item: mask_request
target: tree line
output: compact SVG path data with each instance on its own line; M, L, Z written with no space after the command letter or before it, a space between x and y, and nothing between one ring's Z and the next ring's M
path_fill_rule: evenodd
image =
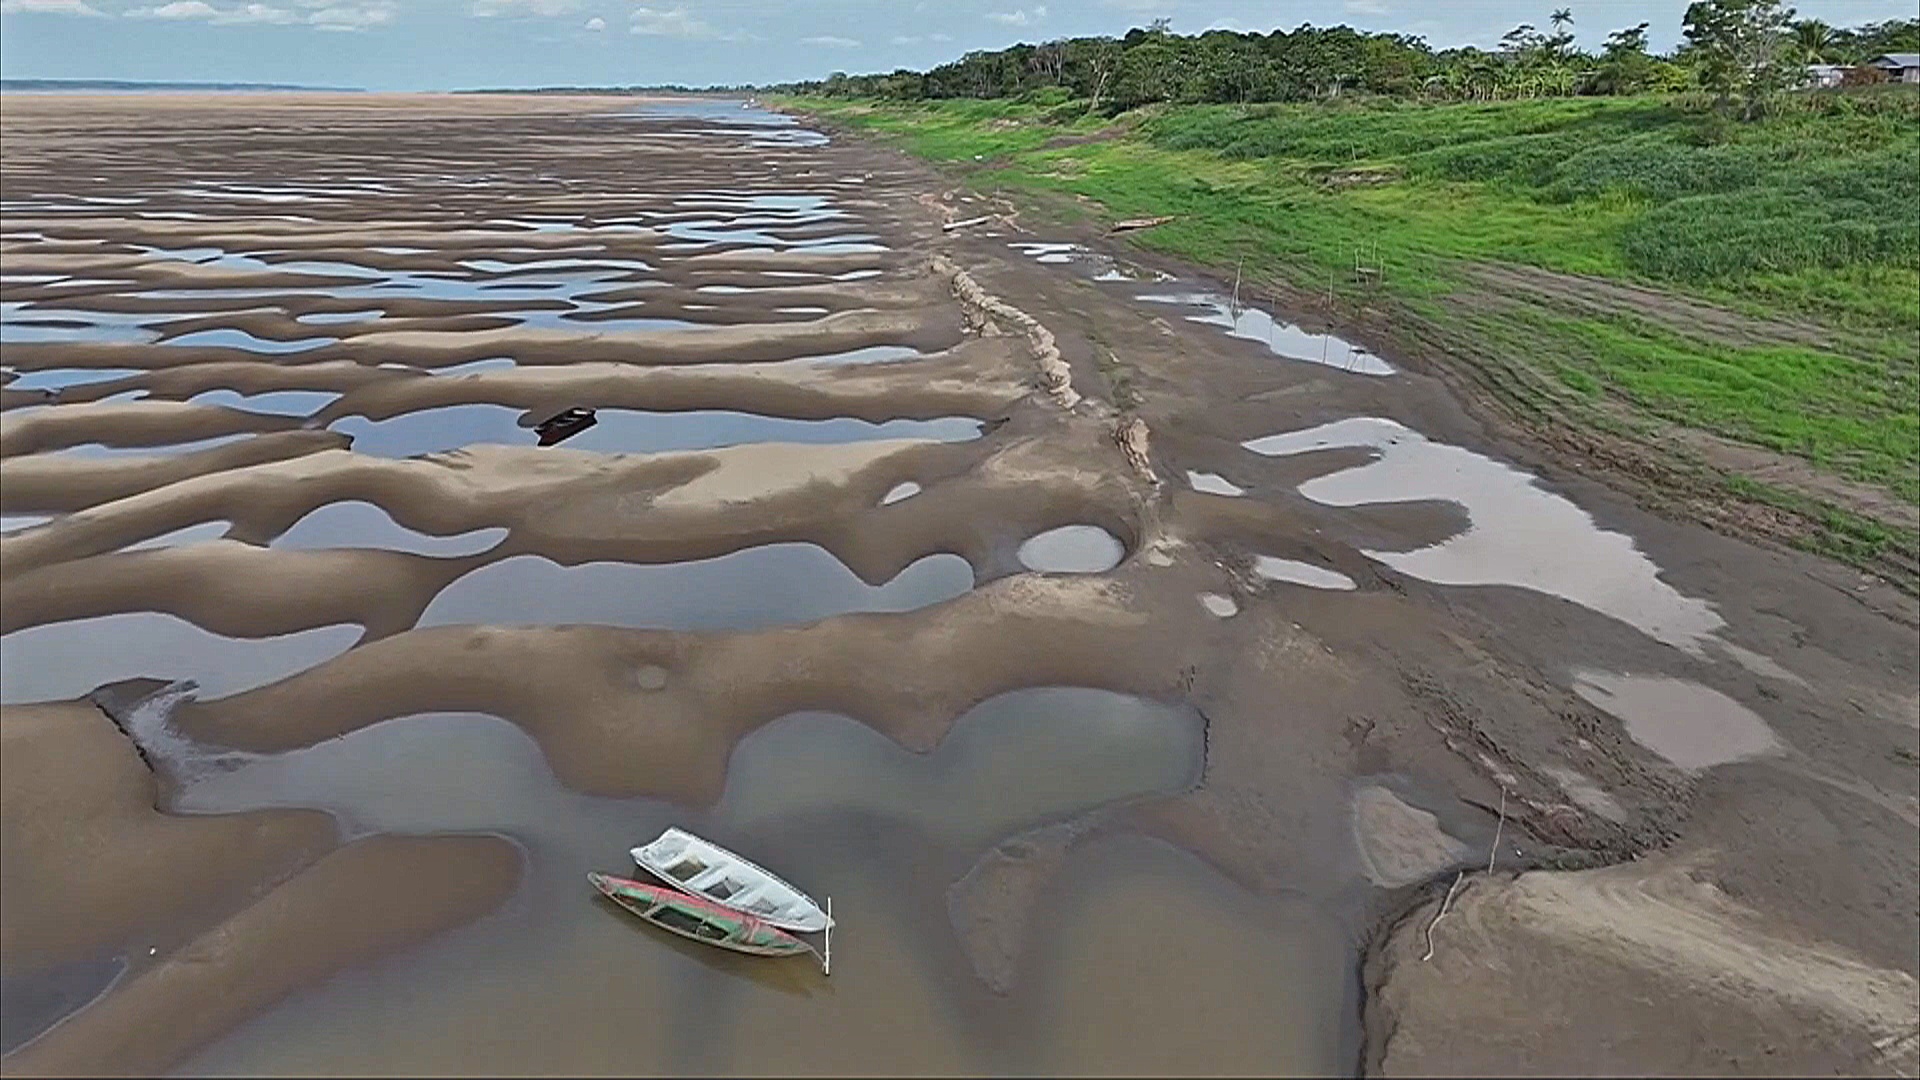
M1548 14L1545 31L1532 24L1516 26L1493 48L1433 49L1419 36L1308 26L1268 33L1215 30L1195 35L1174 34L1165 18L1119 37L1080 37L973 52L929 70L857 75L837 72L827 78L768 88L793 93L900 100L1014 97L1059 90L1104 111L1117 112L1154 103L1237 103L1306 101L1354 94L1430 100L1484 100L1704 89L1752 114L1768 92L1801 83L1807 64L1862 63L1885 52L1920 51L1920 18L1836 28L1817 20L1798 20L1775 0L1700 0L1686 9L1683 43L1665 56L1649 51L1646 22L1611 33L1597 53L1574 46L1574 11L1564 7ZM1876 74L1865 68L1855 79L1872 80Z

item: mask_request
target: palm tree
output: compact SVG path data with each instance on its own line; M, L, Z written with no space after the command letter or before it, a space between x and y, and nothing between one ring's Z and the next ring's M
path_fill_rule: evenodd
M1548 42L1550 52L1556 56L1563 56L1567 53L1572 42L1572 36L1565 28L1573 24L1574 19L1570 8L1562 8L1552 11L1549 20L1555 32L1553 37Z
M1832 27L1816 18L1793 22L1790 26L1792 33L1792 48L1803 64L1814 64L1827 62L1837 54L1839 43Z

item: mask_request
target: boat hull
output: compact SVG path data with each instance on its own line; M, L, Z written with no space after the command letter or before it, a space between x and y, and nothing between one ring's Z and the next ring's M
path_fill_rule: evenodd
M768 956L817 955L811 946L763 920L699 897L668 888L590 871L587 879L598 891L629 912L662 929L705 944L752 955Z

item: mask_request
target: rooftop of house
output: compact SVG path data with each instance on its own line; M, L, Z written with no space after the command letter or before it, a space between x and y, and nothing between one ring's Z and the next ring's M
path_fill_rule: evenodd
M1920 53L1890 53L1876 57L1870 63L1876 66L1896 68L1905 68L1920 67Z

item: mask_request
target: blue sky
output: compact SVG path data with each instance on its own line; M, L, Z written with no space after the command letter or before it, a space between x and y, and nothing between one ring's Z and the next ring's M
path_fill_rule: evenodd
M407 91L492 86L762 82L935 64L971 49L1084 34L1116 34L1164 15L1183 33L1219 26L1260 31L1309 23L1419 34L1435 45L1490 44L1519 21L1545 24L1551 0L977 0L455 0L0 0L0 74L6 77L289 82ZM1572 0L1577 37L1593 47L1611 30L1647 20L1656 48L1673 44L1687 0ZM1800 5L1801 14L1842 25L1914 15L1914 0L1825 0Z

